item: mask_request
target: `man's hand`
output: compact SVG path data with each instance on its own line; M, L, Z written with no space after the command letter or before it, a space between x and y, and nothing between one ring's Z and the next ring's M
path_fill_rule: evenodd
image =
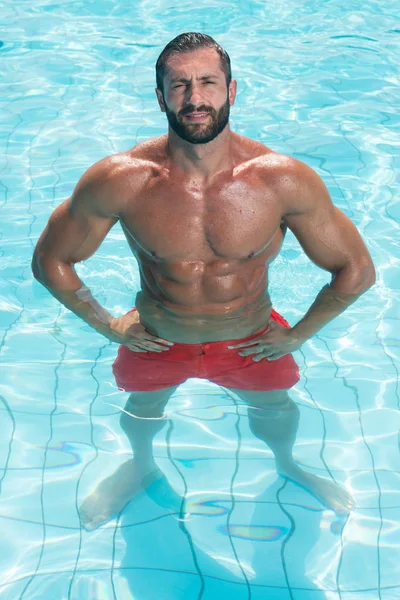
M133 352L162 352L169 349L174 343L154 336L147 332L144 327L140 322L138 311L132 311L118 318L111 318L107 331L100 332L110 340L126 346Z
M304 340L299 339L293 332L293 330L283 326L270 320L268 329L265 333L247 342L243 342L236 345L229 346L230 349L245 348L238 354L241 356L246 356L254 354L253 361L258 362L266 357L269 361L276 360L287 354L291 353L300 348Z

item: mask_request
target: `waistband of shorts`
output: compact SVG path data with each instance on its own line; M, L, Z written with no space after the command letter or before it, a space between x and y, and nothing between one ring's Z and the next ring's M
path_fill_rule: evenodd
M268 324L260 330L243 338L238 338L234 339L205 342L191 343L173 342L175 349L180 348L187 348L185 349L200 347L204 346L213 348L224 347L237 344L251 340L265 333L268 329L269 325ZM135 312L138 310L134 306L130 312Z
M261 335L267 331L268 325L261 330L243 338L224 340L205 342L192 343L188 343L174 342L173 348L177 349L179 348L188 350L193 348L214 349L214 350L226 348L229 346L237 344L251 340Z

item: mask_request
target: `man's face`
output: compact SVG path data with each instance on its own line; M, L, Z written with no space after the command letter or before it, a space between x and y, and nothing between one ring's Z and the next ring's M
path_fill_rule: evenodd
M205 48L193 52L174 55L168 59L164 81L164 93L157 89L157 94L161 110L166 113L169 125L178 136L184 140L194 144L204 144L210 142L222 132L228 123L230 107L234 103L236 87L236 82L232 81L228 89L225 74L221 67L219 54L212 48Z

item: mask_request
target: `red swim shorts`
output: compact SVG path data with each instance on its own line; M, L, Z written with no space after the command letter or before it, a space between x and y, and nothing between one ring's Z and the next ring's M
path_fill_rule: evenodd
M204 378L223 387L257 391L267 391L288 389L296 384L300 378L298 366L291 353L271 362L265 358L258 362L253 361L251 356L239 356L239 349L228 349L229 346L253 339L265 332L265 330L242 339L193 344L175 343L169 350L161 352L133 352L125 346L120 346L117 357L113 365L113 371L118 387L125 391L153 391L182 384L189 378ZM288 322L272 308L271 319L288 328Z

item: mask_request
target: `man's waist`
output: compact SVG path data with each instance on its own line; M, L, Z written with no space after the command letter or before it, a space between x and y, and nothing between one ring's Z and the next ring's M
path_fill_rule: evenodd
M269 296L265 295L256 303L252 302L234 310L226 310L205 312L203 306L199 311L196 306L190 313L185 307L182 311L179 306L171 308L141 292L137 295L136 304L141 322L151 334L176 342L187 343L198 343L236 339L240 339L257 332L264 328L269 318L271 307Z

